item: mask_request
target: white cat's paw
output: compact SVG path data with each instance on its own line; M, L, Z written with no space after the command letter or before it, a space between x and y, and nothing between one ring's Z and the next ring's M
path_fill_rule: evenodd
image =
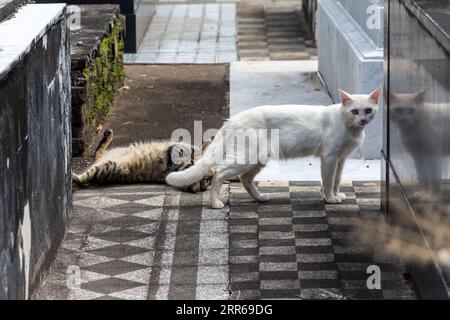
M216 200L217 201L213 201L211 204L211 208L215 209L219 209L224 208L225 205L224 204L222 201Z
M332 196L334 197L330 197L324 198L324 201L329 204L338 204L342 203L342 199Z
M347 196L343 193L339 193L336 195L336 199L337 198L343 201L347 199Z
M265 194L260 194L258 198L257 199L258 202L265 202L269 201L269 196Z

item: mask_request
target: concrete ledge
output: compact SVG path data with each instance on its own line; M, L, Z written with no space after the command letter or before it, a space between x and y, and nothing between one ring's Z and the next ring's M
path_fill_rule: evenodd
M352 18L339 4L334 1L327 1L319 0L318 7L318 22L317 31L319 50L319 71L324 80L335 102L339 100L337 89L340 88L353 92L363 92L373 90L381 86L383 78L383 50L378 49L372 41L366 36L364 32Z
M423 0L418 3L413 0L404 0L404 5L417 19L423 26L449 53L450 51L450 23L448 23L450 16L450 9L447 2L436 3L433 1L425 1Z
M13 19L5 21L0 24L0 48L1 52L0 59L0 79L2 79L31 49L44 35L49 29L61 16L63 12L65 4L47 4L43 5L31 4L20 8ZM18 25L22 27L22 32L18 32Z
M319 72L334 102L339 102L338 89L340 88L352 93L368 93L383 86L383 50L378 48L346 11L346 10L335 1L325 0L318 0L317 25L318 50L319 62ZM361 148L362 154L367 159L379 159L382 143L382 109L381 107L374 122L366 128L366 139Z
M363 33L377 48L382 49L383 47L384 37L382 19L384 12L384 0L338 0L337 5L341 7L353 20L359 27ZM380 23L380 29L374 27L376 20ZM368 22L370 22L370 28L368 23Z

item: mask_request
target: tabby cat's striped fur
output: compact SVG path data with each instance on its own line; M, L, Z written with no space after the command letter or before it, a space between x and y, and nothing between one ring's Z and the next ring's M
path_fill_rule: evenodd
M91 166L82 174L72 174L73 181L80 185L91 183L99 184L118 183L124 184L149 182L160 183L165 183L165 177L171 172L183 170L194 164L194 147L180 142L164 141L156 141L136 143L126 147L120 147L109 150L106 150L112 141L113 135L112 130L108 130L105 136L105 140L96 152L95 163ZM183 189L192 192L198 192L205 191L210 185L212 174L207 174L205 178ZM174 156L183 158L183 154L191 154L190 161L185 161L181 162L173 160ZM203 143L203 149L211 142L209 141Z

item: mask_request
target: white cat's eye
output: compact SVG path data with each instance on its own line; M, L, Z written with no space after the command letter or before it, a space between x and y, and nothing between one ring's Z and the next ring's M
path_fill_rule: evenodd
M351 114L358 115L359 113L359 111L355 109L354 109L350 111L353 113Z
M372 113L372 109L369 108L365 110L366 114L371 114Z

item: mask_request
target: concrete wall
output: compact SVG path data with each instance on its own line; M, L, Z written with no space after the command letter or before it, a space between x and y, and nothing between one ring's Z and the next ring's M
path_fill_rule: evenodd
M383 30L384 2L383 0L338 0L338 4L345 10L358 25L367 36L372 40L376 47L382 49L384 37ZM379 28L374 28L375 23L379 23ZM370 17L378 19L378 22L373 20L368 18ZM376 17L374 13L376 9Z
M318 0L316 35L318 43L319 72L334 101L339 102L338 88L340 88L351 93L368 93L383 86L383 53L382 44L379 40L379 34L383 35L383 29L373 30L370 37L364 30L368 28L364 24L364 14L368 20L367 8L372 2L367 0L365 5L360 4L354 7L350 6L351 1L337 0ZM366 140L360 148L363 156L368 159L380 158L380 152L382 144L382 111L381 109L374 122L366 128ZM346 6L351 9L351 13L347 11ZM374 42L372 38L376 40L378 44ZM355 152L354 156L359 156Z
M71 200L71 169L70 83L70 73L69 46L63 4L41 5L32 4L20 8L13 18L0 23L0 104L0 290L0 299L26 299L46 274L61 242L70 216Z

